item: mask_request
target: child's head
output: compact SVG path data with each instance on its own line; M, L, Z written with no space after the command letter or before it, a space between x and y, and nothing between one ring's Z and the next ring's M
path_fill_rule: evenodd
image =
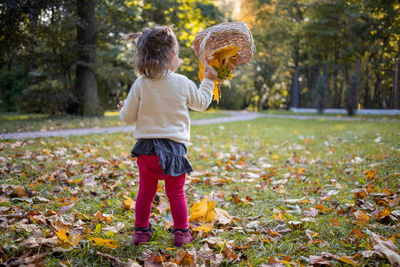
M166 26L154 26L154 27L146 29L140 34L129 34L126 39L130 41L134 40L138 35L139 37L136 44L137 50L135 60L135 69L136 73L150 79L155 78L160 78L167 73L168 70L176 71L179 65L179 59L178 57L179 47L176 36L170 28Z

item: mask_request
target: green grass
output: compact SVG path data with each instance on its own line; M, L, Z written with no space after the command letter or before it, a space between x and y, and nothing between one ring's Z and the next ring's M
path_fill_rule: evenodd
M118 111L107 111L103 117L85 117L69 115L61 116L52 116L45 114L31 114L8 112L0 112L0 132L5 133L13 132L36 131L45 131L63 129L88 128L99 127L105 127L122 126L126 125L120 120ZM192 120L212 118L227 116L220 111L216 110L211 110L201 113L199 112L191 111L190 114Z
M358 224L353 213L362 209L352 190L366 188L369 183L371 192L363 199L376 209L386 207L377 205L386 189L394 192L393 198L399 197L400 183L400 124L395 121L353 121L301 120L274 118L260 118L252 121L192 127L192 140L188 148L190 160L196 170L188 178L186 195L189 208L195 202L207 197L216 202L215 206L228 212L235 220L228 225L214 225L213 230L202 237L198 236L186 249L193 249L198 252L203 244L203 237L220 237L227 241L235 240L235 253L240 255L240 261L233 262L224 256L224 264L246 266L248 262L254 267L273 259L286 260L292 264L306 264L309 256L329 252L339 256L360 254L368 249L372 241L368 230L386 237L395 237L395 246L400 247L399 221L389 223L375 218L372 211L368 211L371 220L365 225ZM0 181L0 206L12 207L13 211L0 212L0 218L3 222L5 214L21 214L3 224L0 243L8 258L22 254L31 249L19 246L22 241L34 233L14 226L28 214L53 219L50 210L56 212L67 202L75 202L75 206L59 216L76 224L80 218L87 227L98 210L113 217L111 224L102 221L94 236L118 240L122 245L116 249L92 246L85 238L76 248L53 251L44 259L47 266L56 266L61 262L76 266L109 266L109 262L95 254L96 250L119 258L137 260L147 249L175 255L178 249L172 248L172 236L166 226L171 213L163 214L156 209L159 200L167 199L163 190L157 193L151 221L156 230L151 243L137 247L130 246L134 221L134 212L125 210L121 205L125 195L135 199L137 193L138 173L136 164L128 155L134 143L131 133L117 133L108 135L73 136L65 138L49 138L19 141L4 141L0 143L0 165L2 175ZM9 185L21 185L35 192L34 196L20 198L7 194ZM307 208L315 208L319 203L326 209L307 221L303 221L299 227L291 227L289 222L303 220ZM359 258L360 265L371 266L391 266L386 258ZM272 230L278 225L277 216L281 216L286 229L291 230L270 236L268 228ZM52 231L46 223L30 221L25 224L38 226L43 235L52 236ZM101 230L122 221L126 226L118 233L114 234ZM363 172L376 168L377 172L371 181ZM357 227L364 233L359 239L350 233ZM78 182L93 178L97 185L89 186ZM37 195L49 199L49 203L38 202ZM212 251L216 256L223 250L216 246ZM338 260L332 260L333 265L341 266L345 263ZM204 258L198 256L198 264L203 263ZM47 248L41 247L39 252L45 252ZM392 206L391 210L400 209Z
M259 112L264 114L279 115L285 115L306 116L325 116L329 117L348 118L368 119L387 120L400 120L400 115L385 115L363 114L356 114L352 116L351 117L346 114L339 114L325 113L321 114L315 113L300 112L296 112L289 110L284 110L281 109L277 110L266 110Z

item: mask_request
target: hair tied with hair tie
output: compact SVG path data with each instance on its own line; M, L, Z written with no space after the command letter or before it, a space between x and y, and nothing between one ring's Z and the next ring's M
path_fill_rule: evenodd
M170 27L165 27L163 30L163 31L165 34L170 35L172 31Z
M139 37L142 35L142 32L137 32L139 33L131 33L124 36L124 39L129 42L133 42Z

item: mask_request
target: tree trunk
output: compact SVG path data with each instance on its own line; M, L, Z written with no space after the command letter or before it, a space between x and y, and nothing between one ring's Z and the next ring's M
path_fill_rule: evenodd
M373 103L376 109L377 108L381 108L381 100L380 102L381 96L380 97L381 86L382 78L380 74L380 70L376 70L375 75L376 73L376 79L374 89Z
M296 66L291 87L291 101L290 106L294 108L298 108L299 106L299 84L300 68L297 64Z
M370 72L369 69L369 59L366 66L366 81L365 88L364 93L365 91L363 106L364 104L364 108L370 108L370 103L369 88L370 90L369 85Z
M338 41L336 41L335 48L334 56L333 69L333 94L334 92L333 101L333 107L335 108L339 108L341 96L339 93L338 85L337 83L338 71L338 67L339 51L337 48L338 45L337 44Z
M95 16L95 0L77 0L76 3L78 16L80 20L77 26L77 41L79 49L78 60L76 70L76 88L79 95L80 109L80 114L88 116L100 115L100 111L98 97L98 88L94 70L95 62L95 57L96 41L95 37L96 33Z
M394 70L393 87L393 109L397 109L399 108L398 101L398 92L399 88L398 83L398 68L399 70L398 63L398 59L399 58L395 57Z

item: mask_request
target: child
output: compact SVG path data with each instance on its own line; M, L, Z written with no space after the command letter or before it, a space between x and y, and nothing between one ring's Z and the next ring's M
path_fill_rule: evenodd
M165 189L170 203L170 207L174 223L174 246L182 246L192 241L192 237L189 232L187 220L187 206L184 191L185 178L187 173L193 170L186 156L187 151L186 145L190 137L190 125L189 108L198 111L204 111L212 101L212 92L217 75L216 71L210 68L205 69L204 78L198 90L194 82L186 77L175 73L179 66L179 47L176 36L170 28L165 26L155 26L137 34L131 34L127 36L128 41L132 41L138 37L137 46L137 54L135 58L135 70L138 77L132 86L126 100L119 103L117 107L120 111L120 118L127 124L137 122L134 137L138 140L131 152L132 157L136 157L139 170L139 189L135 207L135 231L133 244L137 245L148 241L153 233L149 220L152 202L157 190L158 180L165 180Z

